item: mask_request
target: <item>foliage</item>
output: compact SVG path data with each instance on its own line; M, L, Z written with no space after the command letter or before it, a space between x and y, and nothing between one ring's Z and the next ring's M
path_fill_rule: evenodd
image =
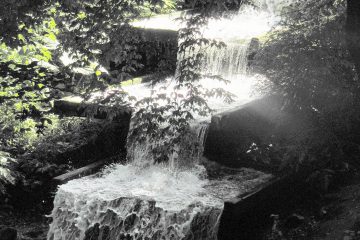
M322 0L314 2L296 2L288 8L284 14L285 18L281 28L273 34L261 51L257 54L254 69L268 77L268 81L260 87L265 93L283 96L284 102L284 110L307 122L299 134L289 142L283 143L274 147L283 151L283 157L284 164L296 169L300 165L308 165L314 168L323 166L334 167L339 167L343 161L357 164L355 157L358 153L359 141L357 120L360 116L360 110L358 106L359 98L359 84L347 48L344 35L345 1Z
M23 121L16 119L15 115L11 109L2 106L0 107L1 117L1 146L2 150L6 150L10 151L12 150L17 152L20 149L26 149L37 136L35 127L36 123L32 119L28 119Z
M20 41L19 46L9 46L3 41L0 46L0 101L1 105L0 110L1 114L0 119L0 141L2 149L7 149L12 151L16 148L17 153L23 151L30 146L32 141L36 139L37 135L42 133L52 122L52 117L49 117L48 112L52 109L51 100L59 95L59 84L64 80L64 76L48 63L52 60L52 49L56 40L57 29L53 18L47 20L43 20L42 25L33 28L28 27L23 24L19 26L19 29L24 32L24 35L19 33L16 38Z
M18 27L23 24L32 27L42 22L44 15L45 10L48 6L48 2L45 0L22 0L20 1L4 0L0 9L0 41L12 47L20 45L21 41L18 37L19 34L26 35L27 33L26 29L20 28Z
M90 122L86 119L73 117L60 119L53 117L54 120L51 127L47 128L43 135L37 136L31 144L32 148L27 150L27 152L19 157L18 162L19 164L18 169L26 176L22 181L24 185L32 185L35 178L37 180L44 176L48 176L53 177L61 174L66 170L72 169L71 168L78 163L72 163L70 159L65 160L61 158L61 154L74 150L88 143L101 130L103 125L96 123Z
M13 176L13 185L9 182L4 182L8 201L18 211L34 211L38 214L40 212L45 214L51 210L52 206L54 192L56 187L51 179L75 168L78 168L88 164L99 156L102 156L111 151L113 146L106 148L109 141L105 140L103 145L100 146L96 145L99 134L102 134L107 125L104 121L90 121L86 118L72 117L66 117L61 119L55 118L52 124L45 130L44 134L36 137L24 154L17 156L16 161L7 168ZM109 130L104 134L108 138L115 138ZM27 201L23 201L23 195L27 196ZM94 159L88 159L89 155ZM113 142L114 139L109 140Z
M1 120L3 135L2 142L7 141L16 135L17 130L11 130L10 125L20 119L33 123L38 127L36 131L40 134L46 125L52 121L44 116L52 110L52 100L63 96L64 92L89 96L89 92L105 89L109 82L109 76L99 69L99 63L104 57L122 65L121 71L115 76L121 80L127 78L133 73L142 67L139 61L141 57L138 52L139 43L143 40L141 35L133 28L128 23L136 18L145 16L153 12L160 13L175 8L176 2L170 0L148 1L144 0L130 1L45 1L39 0L35 1L22 0L13 5L10 1L6 1L1 9L1 28L2 34L0 40L0 62L1 66L0 77L0 102L5 112L14 118L5 117ZM68 52L73 62L65 65L60 58ZM79 68L93 68L93 74L87 75L78 72ZM27 131L33 132L32 128L27 126L20 129L21 133Z
M50 162L57 163L56 157L62 153L78 148L84 145L95 137L93 136L97 136L104 126L104 123L101 123L90 121L87 119L75 117L68 117L59 119L53 124L51 129L47 129L47 132L43 136L33 143L34 147L34 150L27 154L36 159L40 161ZM66 162L70 164L70 160Z
M11 158L10 154L2 151L0 151L0 195L5 192L5 185L11 183L9 184L14 184L17 176L16 172L12 169L15 161L13 158Z

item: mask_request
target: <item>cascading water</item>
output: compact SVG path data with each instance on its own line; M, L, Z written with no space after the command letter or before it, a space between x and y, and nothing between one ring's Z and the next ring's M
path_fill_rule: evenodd
M271 176L254 170L246 169L236 170L223 169L216 174L207 174L207 170L196 162L192 164L192 168L182 168L180 162L184 160L188 161L189 154L182 154L183 146L167 165L155 164L149 164L148 157L152 145L148 142L144 144L135 143L129 143L129 156L132 161L126 165L110 165L99 174L71 181L66 184L60 186L54 200L54 208L51 215L53 219L48 234L48 240L69 240L96 239L100 240L125 239L190 239L202 239L206 240L217 239L217 229L224 202L249 191L269 180ZM226 88L239 97L232 105L227 105L214 98L210 98L208 103L214 110L219 111L243 104L249 100L250 86L258 79L247 72L247 53L252 38L269 31L278 19L275 15L286 1L255 0L260 8L244 6L237 15L225 20L211 20L208 27L204 32L205 37L215 38L224 41L229 46L225 49L212 49L207 52L202 71L211 74L220 74L232 81ZM187 146L197 145L201 147L191 153L193 158L198 160L205 141L208 124L199 118L193 125L192 131L194 136L191 141L186 142ZM149 95L150 90L141 85L127 90L139 99ZM201 84L209 88L216 87L211 79L202 79ZM171 85L170 79L166 85Z
M208 122L199 123L193 124L191 129L187 136L180 139L180 143L173 147L174 152L167 155L168 158L166 166L172 170L192 167L198 164L198 161L203 152L203 147L206 130L208 126ZM145 167L156 164L155 161L152 150L154 148L158 145L162 145L164 139L155 140L148 138L142 142L135 141L128 141L127 146L128 154L127 159L135 165Z

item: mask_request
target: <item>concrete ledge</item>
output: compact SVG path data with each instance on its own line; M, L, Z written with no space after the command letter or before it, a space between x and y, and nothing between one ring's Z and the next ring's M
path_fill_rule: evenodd
M125 106L119 109L117 109L110 107L102 106L98 104L80 102L78 101L73 101L66 99L54 100L54 113L61 115L70 116L85 117L89 115L97 119L107 119L112 118L112 120L119 121L130 118L131 113L132 111L129 107ZM110 116L109 112L110 113L115 116Z
M253 150L250 155L251 148L270 146L278 141L288 141L298 135L307 125L303 119L300 119L289 113L282 111L282 98L275 96L268 96L253 101L239 108L216 115L212 117L205 144L204 156L210 160L226 166L238 168L241 167L248 167L263 171L276 172L280 163L275 161L271 156L267 158L255 155Z
M293 174L286 176L277 178L252 192L229 201L225 202L223 212L220 221L218 236L219 240L249 239L254 240L262 240L266 230L270 228L272 224L271 214L282 214L289 210L301 205L306 197L311 193L307 186L301 180L304 173L300 173L293 175Z

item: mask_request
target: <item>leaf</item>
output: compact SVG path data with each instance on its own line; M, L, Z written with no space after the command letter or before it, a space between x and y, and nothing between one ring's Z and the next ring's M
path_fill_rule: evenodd
M52 33L47 34L46 37L47 37L51 40L54 41L58 40L57 39L55 34L51 32Z
M22 34L18 34L18 39L24 43L26 42L25 38Z
M96 70L95 73L96 76L99 76L103 73L99 70Z
M45 58L44 60L48 62L48 61L52 59L52 55L51 52L46 48L44 47L40 49L40 51L44 57Z
M49 22L49 28L51 29L55 29L56 27L56 23L54 19L51 19Z
M79 12L77 16L78 19L82 20L86 18L87 16L85 12Z

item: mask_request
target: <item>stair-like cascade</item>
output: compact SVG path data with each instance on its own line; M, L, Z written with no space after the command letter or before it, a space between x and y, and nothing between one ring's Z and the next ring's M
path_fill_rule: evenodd
M149 139L141 143L128 141L128 155L129 163L125 165L118 164L106 167L101 173L71 181L59 187L54 200L54 208L50 216L53 220L48 233L48 240L71 240L96 239L100 240L131 239L189 239L202 239L206 240L217 239L217 232L224 202L255 189L271 179L272 175L249 169L234 170L220 167L216 169L205 169L200 160L205 143L209 119L199 118L192 124L192 138L184 140L169 159L168 163L156 164L151 155L151 149L156 143ZM220 99L208 98L208 105L217 112L241 105L249 101L251 88L254 82L258 81L260 76L254 76L248 70L248 50L253 38L270 31L279 19L277 15L287 0L254 0L254 6L244 6L232 18L211 21L204 31L204 36L224 41L229 47L222 49L209 49L202 67L202 73L220 75L232 81L225 88L239 97L230 105L223 103ZM150 89L143 85L125 89L139 99L150 96ZM201 79L201 84L206 87L225 87L220 83L215 83L210 79ZM174 80L170 79L165 83L160 83L160 87L165 85L169 89Z

